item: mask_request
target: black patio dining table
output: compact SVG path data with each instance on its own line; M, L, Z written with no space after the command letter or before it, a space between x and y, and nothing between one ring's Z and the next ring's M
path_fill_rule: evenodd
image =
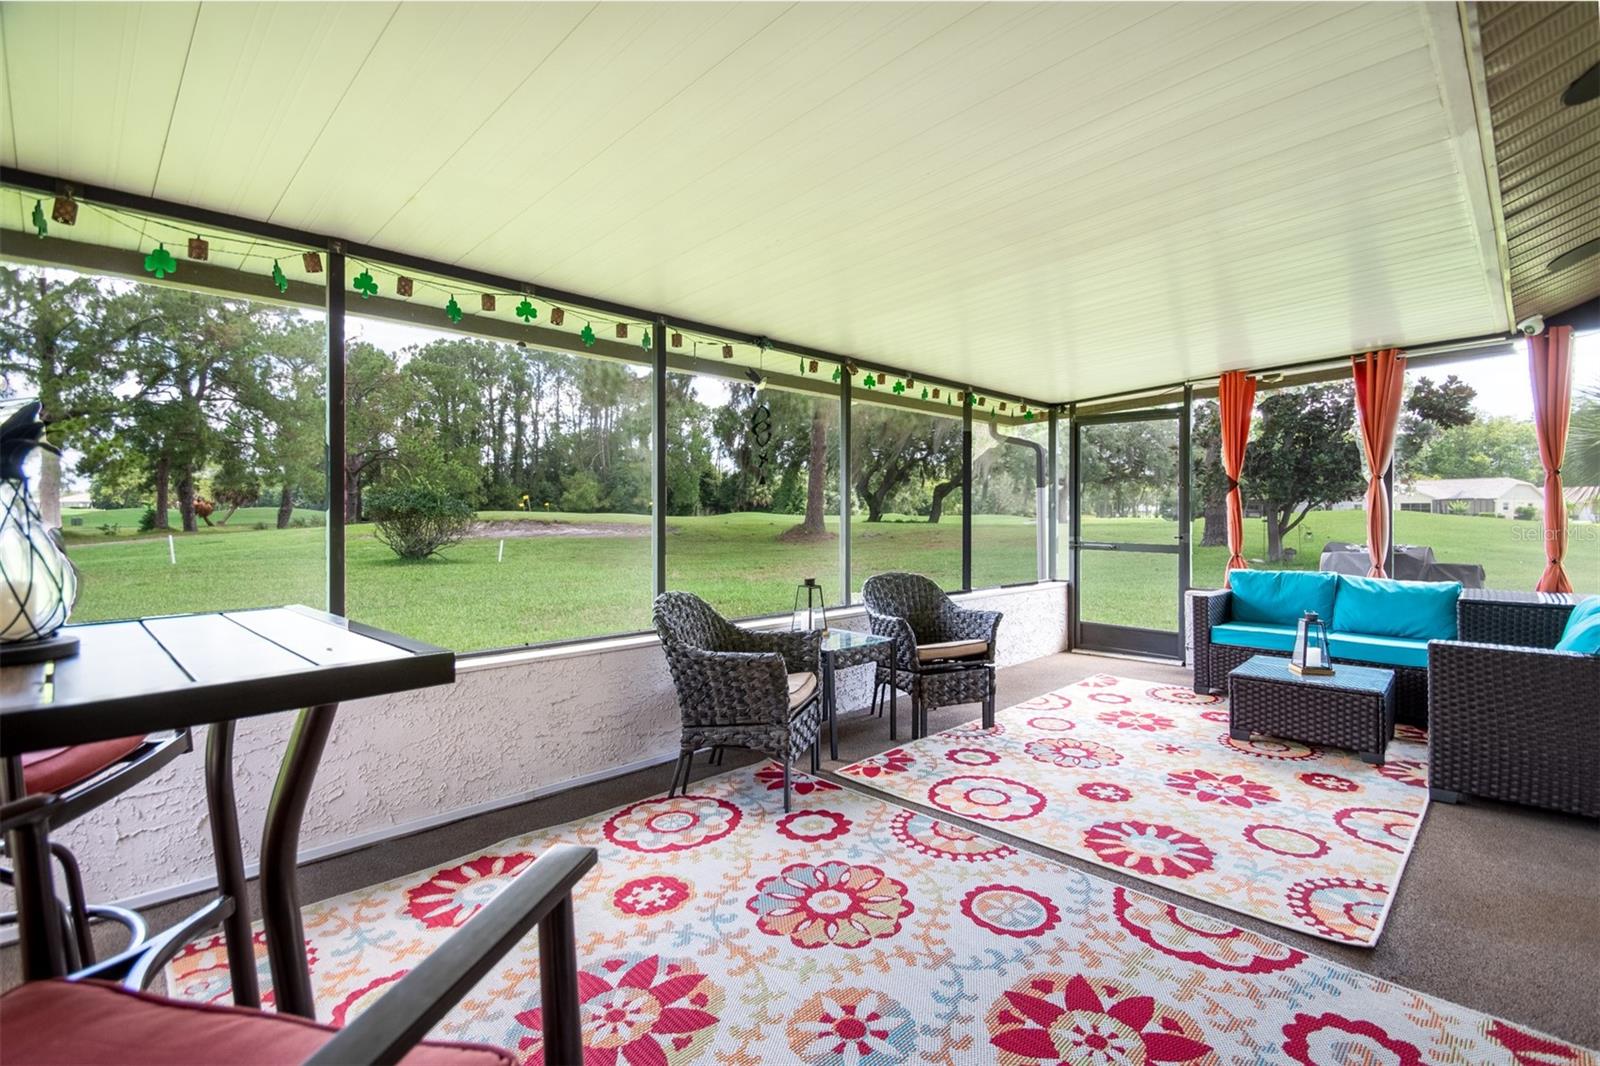
M312 1018L314 1009L304 948L296 870L299 835L308 796L340 702L450 683L455 674L454 653L300 605L74 625L67 628L81 643L77 656L44 663L0 665L0 800L20 799L24 792L21 757L28 752L207 725L205 787L218 880L218 893L192 916L120 960L123 973L147 973L200 930L222 925L235 1003L259 1006L250 912L234 792L232 763L235 723L242 719L299 709L266 812L259 878L266 946L278 1011ZM16 831L7 840L16 879L18 921L25 980L60 975L65 967L48 857L25 833Z

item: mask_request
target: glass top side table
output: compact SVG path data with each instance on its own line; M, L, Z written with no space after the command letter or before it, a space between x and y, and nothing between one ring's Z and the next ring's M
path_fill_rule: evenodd
M890 739L897 740L894 642L891 638L866 632L842 629L830 629L825 632L821 650L823 701L829 732L830 760L838 760L836 716L837 712L836 675L838 670L870 664L885 664L890 672Z

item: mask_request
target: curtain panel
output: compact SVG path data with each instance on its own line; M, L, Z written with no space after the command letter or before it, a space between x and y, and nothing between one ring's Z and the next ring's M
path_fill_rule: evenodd
M1226 497L1226 526L1229 555L1224 574L1224 588L1229 586L1229 576L1233 570L1248 568L1243 555L1243 518L1242 495L1239 482L1244 463L1256 389L1256 381L1240 370L1224 372L1219 383L1219 413L1222 462L1228 485Z
M1561 473L1567 438L1571 404L1571 326L1553 326L1546 333L1528 338L1530 376L1533 394L1534 420L1541 461L1544 473L1543 542L1547 565L1535 588L1541 592L1572 592L1572 586L1563 566L1567 543L1567 518Z
M1404 384L1406 359L1399 349L1387 349L1356 356L1352 358L1359 432L1368 467L1369 483L1365 498L1368 550L1371 563L1368 576L1385 577L1391 519L1389 495L1383 480L1391 468Z

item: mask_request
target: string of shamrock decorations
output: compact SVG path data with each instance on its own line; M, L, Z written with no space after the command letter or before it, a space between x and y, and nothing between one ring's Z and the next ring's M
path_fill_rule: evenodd
M48 217L42 199L36 199L29 219L39 239L47 237L51 220L67 226L75 225L80 206L87 206L101 217L138 234L142 242L149 239L148 228L161 227L180 236L187 234L187 259L208 261L212 246L243 260L271 261L269 278L280 294L288 291L289 279L280 262L298 255L307 274L322 273L321 253L228 236L205 236L157 217L130 210L122 212L142 220L144 227L134 226L119 214L66 196L57 196ZM1007 413L1011 402L964 390L956 390L923 384L918 397L921 401L987 409L991 419ZM448 298L442 310L452 324L460 324L467 315L452 289L434 282L395 273L394 290L399 297L412 298L419 283ZM479 292L481 311L495 312L498 298L520 299L512 311L516 318L531 326L539 317L538 309L525 293ZM178 273L178 261L162 239L143 257L143 269L159 280ZM914 377L890 379L889 375L870 371L863 375L859 384L868 391L883 387L898 398L918 389ZM592 321L610 322L619 340L628 338L631 322L584 312L585 325L577 335L586 347L593 348L599 340ZM363 268L351 281L351 288L364 299L378 295L381 288L368 263L351 260ZM695 338L692 346L697 357L702 343L720 347L723 359L733 359L732 344ZM1019 400L1018 413L1022 421L1032 422L1045 413ZM819 374L819 360L801 358L798 365L801 377ZM838 383L846 371L854 378L858 368L848 363L832 368L831 381ZM551 326L563 326L566 309L552 305L548 319ZM648 352L653 346L653 336L648 325L640 327L640 347ZM673 330L670 343L675 348L683 347L683 333ZM757 346L764 353L768 346L760 341Z

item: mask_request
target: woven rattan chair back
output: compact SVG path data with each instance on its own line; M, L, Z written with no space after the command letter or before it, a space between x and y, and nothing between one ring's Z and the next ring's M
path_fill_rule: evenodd
M920 643L947 639L942 633L939 618L941 606L954 603L935 582L921 575L904 572L890 572L869 577L863 585L863 598L868 608L877 613L906 619Z

